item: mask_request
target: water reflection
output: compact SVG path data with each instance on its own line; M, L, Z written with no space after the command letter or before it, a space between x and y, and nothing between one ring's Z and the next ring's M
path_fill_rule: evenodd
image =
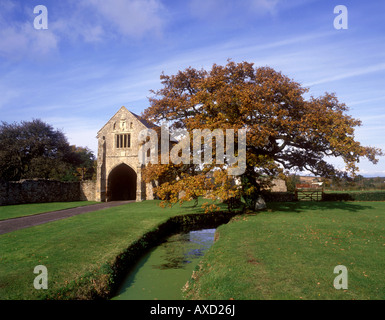
M204 254L214 242L214 237L215 229L203 229L205 230L194 231L174 235L170 237L164 242L152 250L138 261L137 265L128 274L118 294L114 299L128 300L133 299L182 299L181 289L190 277L195 267L201 259Z

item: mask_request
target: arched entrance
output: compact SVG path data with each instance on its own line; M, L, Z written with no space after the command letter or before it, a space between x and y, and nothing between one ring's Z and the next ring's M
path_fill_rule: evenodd
M108 201L127 200L136 200L137 177L136 173L132 168L125 164L120 164L111 171L108 177L108 188L107 186Z

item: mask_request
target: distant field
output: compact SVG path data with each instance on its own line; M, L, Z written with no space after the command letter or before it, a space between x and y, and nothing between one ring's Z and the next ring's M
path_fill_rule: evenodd
M83 206L99 203L94 201L78 201L76 202L54 202L46 203L24 204L16 205L0 206L0 220L3 220L13 218L38 214L53 211L66 209Z

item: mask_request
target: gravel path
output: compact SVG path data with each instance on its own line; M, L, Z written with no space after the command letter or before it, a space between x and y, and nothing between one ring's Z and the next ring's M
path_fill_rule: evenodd
M85 206L44 213L23 217L18 218L14 218L0 221L0 234L2 234L29 227L42 224L53 221L62 219L76 215L95 211L103 209L117 206L133 202L136 200L132 200L130 201L115 201L107 202Z

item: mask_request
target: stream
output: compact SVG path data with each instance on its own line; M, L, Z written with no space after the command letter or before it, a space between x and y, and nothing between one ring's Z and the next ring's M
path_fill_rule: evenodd
M204 229L196 231L192 231L185 233L178 233L167 238L164 242L148 251L129 271L116 295L112 300L178 300L182 299L182 288L189 279L204 254L211 246L214 242L214 237L215 229Z

